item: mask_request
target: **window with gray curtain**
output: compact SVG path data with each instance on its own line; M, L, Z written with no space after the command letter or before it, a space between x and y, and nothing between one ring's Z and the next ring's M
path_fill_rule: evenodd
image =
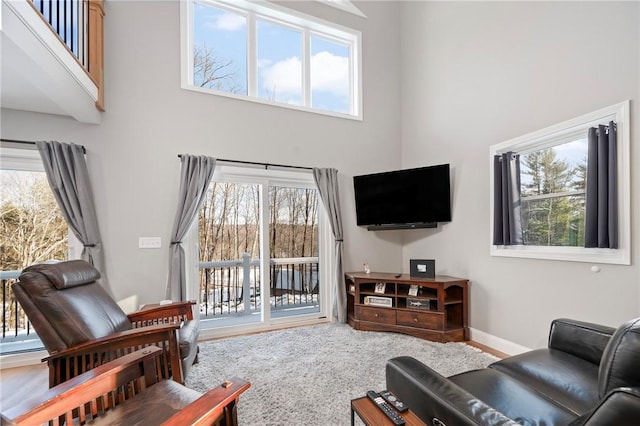
M630 99L510 139L489 146L490 160L490 255L495 256L631 265L631 218L632 170L635 165L631 160L631 120ZM522 244L514 244L511 238L512 224L510 220L517 204L508 198L516 193L509 186L509 179L514 176L502 162L504 154L519 155L520 198L519 213L522 232Z
M571 246L582 246L586 248L617 248L618 226L616 126L612 120L608 125L593 126L581 135L572 137L563 142L528 150L523 155L510 151L494 157L494 208L493 245Z

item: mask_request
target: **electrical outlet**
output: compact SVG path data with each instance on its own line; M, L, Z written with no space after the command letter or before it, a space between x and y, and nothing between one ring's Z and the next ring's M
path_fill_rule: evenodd
M139 248L144 249L154 249L161 248L161 237L139 237Z

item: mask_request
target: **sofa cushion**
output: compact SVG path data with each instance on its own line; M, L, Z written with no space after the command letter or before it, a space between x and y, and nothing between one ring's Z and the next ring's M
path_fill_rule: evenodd
M107 411L105 415L99 416L89 423L93 426L108 425L159 425L165 421L201 396L198 392L181 385L172 380L163 380L141 392L131 399L116 407Z
M524 383L568 410L578 415L588 412L598 401L598 369L597 365L561 351L552 349L540 349L507 358L490 365L491 369L499 370Z
M627 322L618 328L612 337L604 352L599 370L599 393L600 397L604 397L608 392L617 387L636 387L640 386L640 354L640 318Z
M180 353L180 358L183 359L188 358L191 353L196 350L197 346L197 341L200 330L199 321L196 317L195 319L186 321L178 331L178 337Z
M554 401L510 376L495 369L480 369L449 377L450 380L486 404L510 418L521 424L528 425L566 425L577 417L574 413L563 406L554 403Z
M557 319L552 322L549 337L548 348L559 350L591 362L595 364L599 364L605 349L611 337L617 329L610 327L593 323L568 319Z

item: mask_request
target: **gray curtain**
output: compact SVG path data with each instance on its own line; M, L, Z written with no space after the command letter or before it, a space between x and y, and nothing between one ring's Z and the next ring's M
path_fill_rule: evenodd
M588 132L588 155L586 189L585 224L585 247L612 248L618 248L618 235L617 162L617 149L616 126L612 120L608 126L600 125L596 128L590 128Z
M335 268L333 278L334 285L333 294L332 321L337 322L345 323L347 319L347 298L344 278L343 255L343 229L337 179L337 170L328 168L314 168L313 173L314 179L324 206L326 208L335 241Z
M494 212L493 245L523 245L523 237L521 221L520 162L519 155L512 152L508 152L494 157Z
M37 141L36 145L42 158L47 178L54 196L69 227L77 238L82 242L83 246L81 257L99 270L101 275L101 285L111 293L106 276L103 247L98 226L92 191L90 185L83 147L79 145L62 143L55 141Z
M174 301L185 300L187 291L185 256L185 252L182 246L182 241L196 218L200 207L205 198L209 184L213 175L216 159L204 156L181 155L181 176L177 210L171 234L169 273L166 291L166 298Z

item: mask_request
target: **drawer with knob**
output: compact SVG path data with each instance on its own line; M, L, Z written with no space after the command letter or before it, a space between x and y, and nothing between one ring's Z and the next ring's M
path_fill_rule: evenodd
M444 330L444 316L442 313L434 312L422 312L398 310L397 313L397 324L406 326L417 327L435 330Z
M388 308L381 308L362 306L356 306L356 313L359 319L363 321L375 322L380 323L389 324L393 325L396 324L396 313L394 309Z

